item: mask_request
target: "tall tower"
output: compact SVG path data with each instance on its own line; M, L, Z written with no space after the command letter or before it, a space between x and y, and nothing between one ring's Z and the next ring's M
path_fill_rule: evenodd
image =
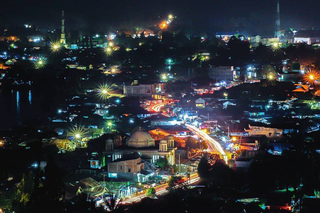
M61 31L61 35L60 42L64 47L66 44L65 29L65 23L64 12L62 9L62 16L61 23L62 21Z
M276 17L275 30L275 36L276 38L280 38L281 34L280 31L280 5L279 0L277 0L277 13Z

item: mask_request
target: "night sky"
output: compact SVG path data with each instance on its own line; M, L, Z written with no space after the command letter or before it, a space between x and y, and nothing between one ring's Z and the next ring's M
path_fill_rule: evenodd
M264 34L273 33L275 24L276 10L276 0L265 1L259 0L241 0L237 1L233 0L167 0L116 0L112 1L104 0L93 0L89 1L79 0L11 0L6 2L1 7L1 15L0 26L5 26L9 24L22 24L27 23L50 28L59 27L60 22L61 10L65 9L67 27L71 28L82 29L94 28L96 30L102 30L129 26L134 27L138 27L149 26L160 21L158 17L164 17L171 13L177 16L176 22L180 25L184 25L197 30L212 33L216 31L233 31L237 29L244 31L251 34ZM281 0L281 29L287 29L290 27L295 29L319 27L320 19L320 1L312 0Z

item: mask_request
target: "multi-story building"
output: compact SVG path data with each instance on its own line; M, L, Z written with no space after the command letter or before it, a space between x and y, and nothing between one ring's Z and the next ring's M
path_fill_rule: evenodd
M152 97L157 99L161 99L161 96L164 95L165 91L165 83L144 84L139 84L138 81L135 80L130 86L124 86L123 91L124 91L124 95L128 97L143 97L150 98Z
M236 74L233 66L218 66L216 67L210 67L209 70L209 76L214 79L217 81L215 82L229 82L233 81Z
M257 126L253 126L249 125L249 129L245 129L246 132L248 132L248 135L251 136L257 136L264 135L268 138L281 137L283 134L283 130L281 129L273 128L269 127Z

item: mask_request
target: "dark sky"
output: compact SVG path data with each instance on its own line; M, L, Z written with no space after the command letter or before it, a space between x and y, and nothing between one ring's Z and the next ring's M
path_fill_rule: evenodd
M164 17L171 13L178 17L177 21L179 24L205 31L209 33L216 31L239 29L244 30L251 34L257 33L262 34L273 33L275 24L276 0L263 1L259 0L173 0L115 0L111 1L107 0L8 0L1 6L0 21L0 26L5 26L11 24L23 24L25 23L36 24L42 27L59 27L60 22L61 10L64 9L66 14L66 22L68 27L78 28L83 29L93 27L99 30L105 30L111 26L117 28L120 26L132 26L137 27L145 25L150 25L159 21L158 16ZM316 0L280 0L281 4L281 29L293 28L297 29L304 28L319 27L320 19L320 14L318 11L320 7L320 1Z

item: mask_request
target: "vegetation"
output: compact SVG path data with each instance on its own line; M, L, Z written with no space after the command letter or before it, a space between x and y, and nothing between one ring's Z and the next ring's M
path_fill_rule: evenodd
M151 187L152 188L148 188L146 191L146 196L151 198L155 196L156 192L155 188Z

